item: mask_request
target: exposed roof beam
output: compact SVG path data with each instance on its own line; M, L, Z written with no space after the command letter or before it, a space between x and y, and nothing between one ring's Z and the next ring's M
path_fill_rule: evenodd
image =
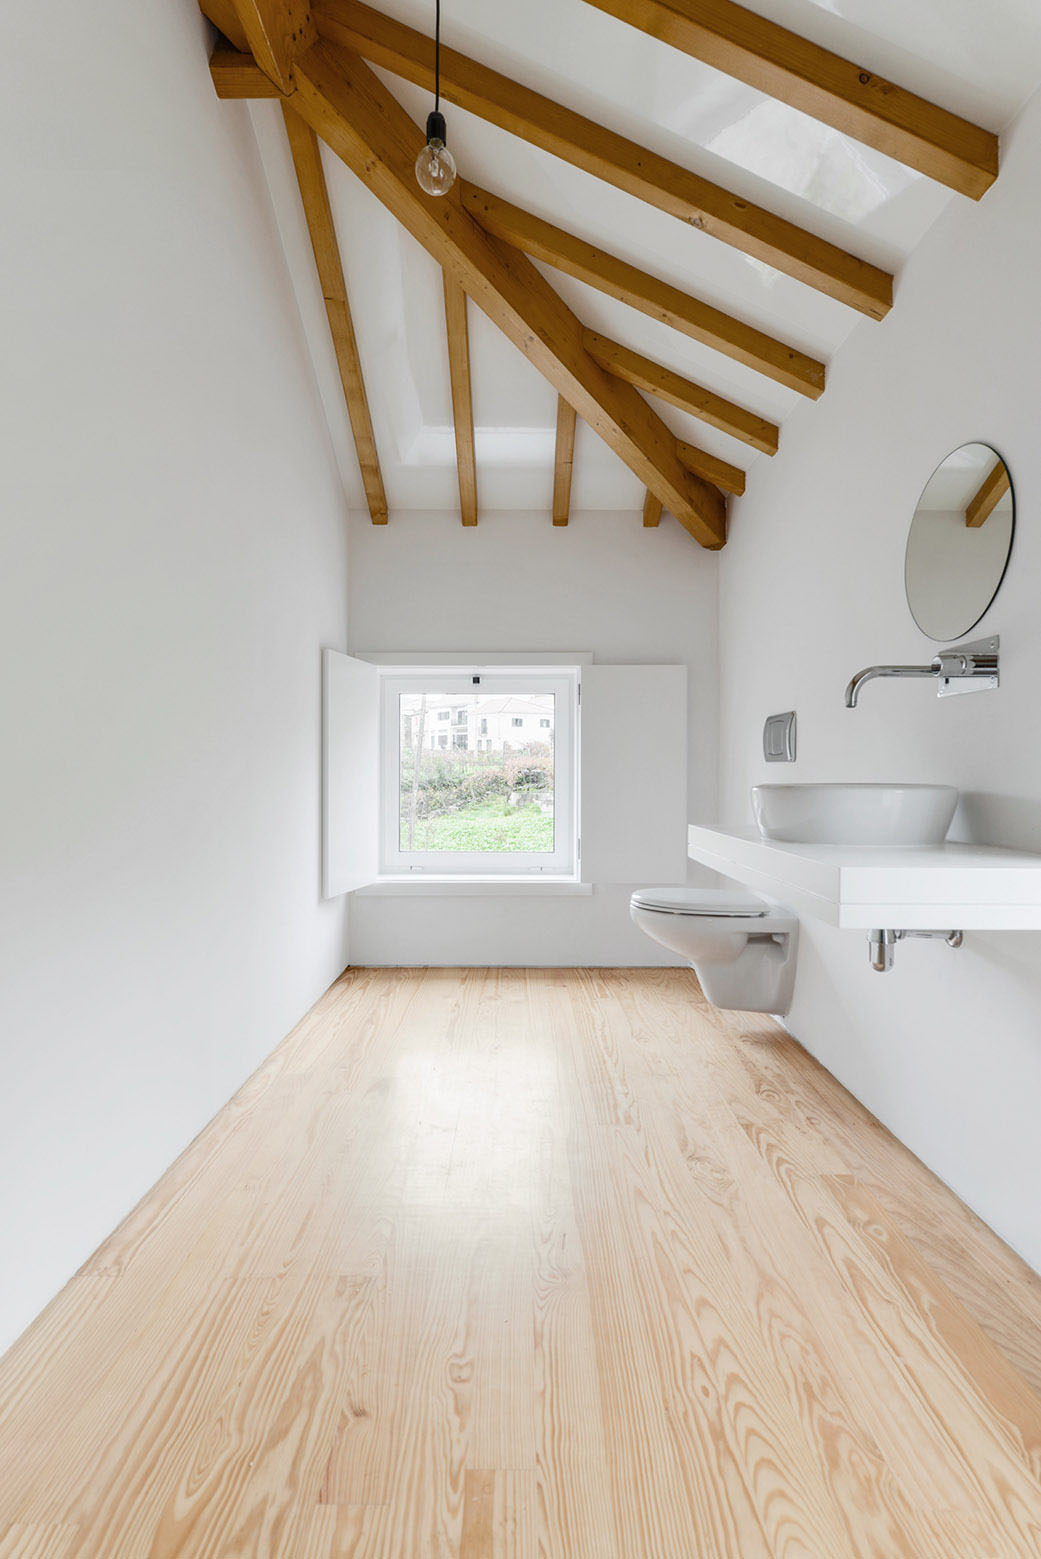
M996 178L998 169L998 137L729 0L588 0L592 5L970 197L979 198Z
M663 510L663 504L648 490L645 499L643 513L643 527L648 528L655 528L659 526Z
M776 425L696 384L671 370L636 352L595 332L587 330L584 338L587 348L603 366L628 382L764 453L772 456L778 448L779 430Z
M458 188L435 200L423 195L415 181L414 160L422 134L371 69L347 50L331 48L323 41L296 60L294 106L320 136L534 364L586 421L703 545L717 549L725 543L725 499L719 490L688 471L679 460L675 436L634 388L603 370L583 345L581 323L528 258L487 234L465 210Z
M285 94L293 91L293 61L314 43L317 32L309 0L231 0L239 25L234 37L219 20L215 23L238 46L242 45L243 34L250 53L263 73ZM205 0L204 10L208 6L229 21L229 0Z
M210 72L218 97L224 99L278 98L282 96L278 88L263 72L248 52L242 52L235 46L218 42L210 59Z
M722 491L739 496L744 494L746 474L743 470L689 443L680 441L678 447L680 459L688 469L719 487Z
M965 513L965 523L968 528L980 528L993 512L1004 495L1010 491L1011 484L1008 472L1003 461L999 457L993 468L988 474L967 506Z
M201 11L234 46L236 50L249 51L249 42L232 0L199 0Z
M375 524L387 524L388 509L338 244L316 135L289 105L283 101L283 114L324 300L371 520Z
M473 419L466 293L452 275L446 270L443 276L446 322L461 516L463 526L476 526L478 521L475 437Z
M552 513L553 526L566 526L569 521L574 451L577 418L574 410L562 397L558 397Z
M797 392L816 400L825 388L825 365L632 265L498 197L464 182L461 195L467 208L488 231L532 256L602 291Z
M441 47L440 92L451 101L756 258L874 318L883 318L893 303L891 275L552 100L455 51ZM434 45L431 39L355 0L314 0L314 13L321 35L362 54L365 58L429 90L434 86Z

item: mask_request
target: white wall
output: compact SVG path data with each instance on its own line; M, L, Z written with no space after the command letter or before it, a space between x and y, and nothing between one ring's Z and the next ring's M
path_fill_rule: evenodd
M346 641L346 526L342 500L245 106L218 104L208 79L204 27L192 0L16 7L5 20L11 70L2 95L4 349L0 393L2 760L0 767L0 1231L0 1348L15 1336L346 963L345 906L318 902L319 644Z
M638 513L574 513L568 528L552 528L548 509L538 513L485 512L476 529L463 530L456 513L394 514L388 527L373 527L364 515L352 515L350 616L352 648L363 651L590 651L602 662L686 663L689 667L690 814L704 816L715 808L717 699L716 616L718 555L704 551L669 517L658 530L644 530ZM352 897L351 956L357 964L479 964L642 965L679 961L632 926L628 914L629 887L611 885L581 898Z
M1035 99L1003 142L1003 172L981 204L953 201L900 277L893 314L883 326L861 324L837 359L825 397L786 424L778 457L758 464L746 498L738 505L721 569L723 811L730 821L750 821L747 787L761 778L950 780L966 792L954 834L1041 850L1041 722L1038 718L1038 669L1041 665L1041 435L1041 318L1036 295L1041 266L1041 99ZM891 975L870 972L863 936L806 922L791 1028L851 1089L1037 1267L1041 1268L1041 934L970 934L961 952L922 942L901 946ZM1002 634L1002 688L995 694L937 700L933 685L916 681L871 683L854 712L843 708L843 686L854 672L870 662L928 660L936 649L914 626L903 599L905 533L920 490L939 461L959 443L978 439L994 444L1008 460L1018 500L1018 526L1011 568L998 600L977 631ZM766 713L791 707L798 708L800 757L793 769L768 769L761 763L761 724Z

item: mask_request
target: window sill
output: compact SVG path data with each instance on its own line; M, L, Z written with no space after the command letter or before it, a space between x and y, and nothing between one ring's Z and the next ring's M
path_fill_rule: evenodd
M407 876L388 875L377 878L374 882L354 892L361 896L412 896L416 895L439 896L592 896L593 885L570 877L554 877L529 874L513 877L506 875L462 877L423 873Z

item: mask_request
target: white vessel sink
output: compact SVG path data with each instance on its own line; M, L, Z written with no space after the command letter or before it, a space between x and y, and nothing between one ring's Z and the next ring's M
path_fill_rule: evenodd
M753 787L751 793L754 815L762 838L782 842L841 845L926 848L943 844L959 799L955 786L918 784L825 783L821 784L766 784Z

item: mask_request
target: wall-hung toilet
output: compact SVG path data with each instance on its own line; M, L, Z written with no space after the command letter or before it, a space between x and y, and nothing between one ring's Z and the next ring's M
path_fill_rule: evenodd
M794 981L797 945L798 919L790 910L736 887L729 890L670 887L639 890L632 895L629 911L634 922L653 939L691 962L707 999L720 1008L767 1012L784 1016L790 1008Z

